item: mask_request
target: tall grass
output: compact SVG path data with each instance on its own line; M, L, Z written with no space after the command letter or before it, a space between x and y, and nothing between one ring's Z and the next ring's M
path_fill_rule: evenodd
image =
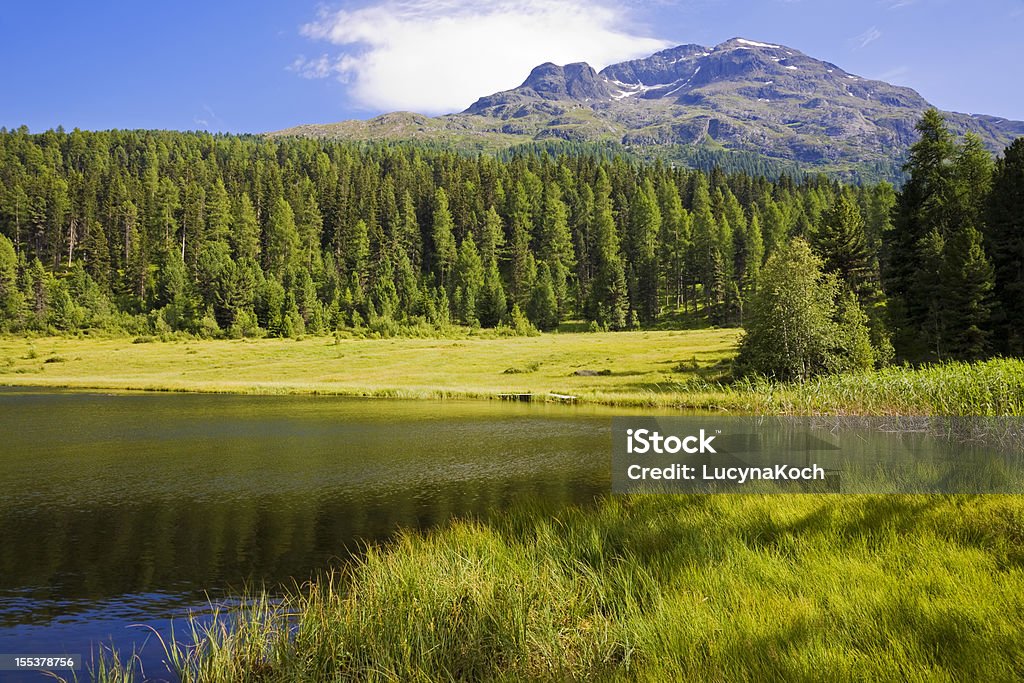
M817 680L1021 680L1024 669L1024 501L1014 497L635 496L602 500L596 508L553 511L521 508L488 526L467 520L428 534L406 534L385 548L372 548L353 567L293 591L279 604L258 597L259 609L243 608L196 632L195 646L174 645L179 654L173 658L184 681L695 680L705 681Z
M791 412L796 410L835 413L853 409L865 414L914 414L995 416L1002 415L1024 415L1024 361L1017 359L999 359L980 363L948 363L915 369L901 368L887 368L871 373L825 377L795 385L780 397L780 409Z
M985 416L1024 416L1024 359L997 359L978 363L944 363L917 368L891 367L869 372L819 377L800 382L780 383L763 378L743 379L727 384L692 384L687 392L682 386L677 389L683 404L766 415L783 414L934 415Z

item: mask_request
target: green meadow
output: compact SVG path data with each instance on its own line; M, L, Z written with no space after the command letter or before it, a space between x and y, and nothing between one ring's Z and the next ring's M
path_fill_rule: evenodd
M518 506L489 523L467 518L427 532L407 532L280 595L256 590L209 620L178 622L175 639L162 642L170 668L185 681L683 680L724 681L792 680L1006 681L1024 678L1024 504L1019 497L722 496L603 496L591 506L550 509ZM748 413L1020 415L1024 407L1024 362L1013 360L891 369L785 384L762 380L731 381L729 370L739 335L733 330L547 334L523 338L469 335L454 339L157 340L118 338L0 338L0 383L43 387L248 393L303 393L420 399L498 398L503 393L531 393L537 401L572 395L582 402L656 409L709 409ZM102 681L144 680L130 652L95 658L85 676Z
M702 409L761 414L860 414L1019 415L1024 413L1024 360L998 359L975 363L949 363L918 368L892 367L872 372L818 377L802 382L780 383L762 379L731 381L730 368L740 333L734 329L545 334L532 337L503 337L492 334L467 335L455 339L313 337L302 339L156 341L150 338L0 337L0 384L62 388L212 392L250 394L310 394L421 399L499 398L502 394L530 394L534 400L571 400L615 406L666 409Z

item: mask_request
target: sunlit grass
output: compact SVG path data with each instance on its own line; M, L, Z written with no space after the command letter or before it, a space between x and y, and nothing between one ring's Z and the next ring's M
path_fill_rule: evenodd
M983 415L1021 415L1024 411L1024 360L999 359L977 364L955 363L918 368L892 367L869 373L818 378L791 385L762 380L732 381L729 373L739 331L724 330L651 331L583 334L569 333L520 338L405 339L199 340L135 344L130 339L0 338L0 385L263 394L317 394L412 399L496 398L501 393L528 393L538 400L553 400L555 394L588 403L658 409L708 409L750 414Z
M428 534L407 534L385 548L373 548L352 568L296 590L275 606L265 597L195 633L197 645L180 645L172 659L184 681L471 680L694 680L706 681L817 680L1019 680L1024 674L1024 503L1015 497L637 496L602 500L596 508L553 511L519 509L487 526L469 520Z

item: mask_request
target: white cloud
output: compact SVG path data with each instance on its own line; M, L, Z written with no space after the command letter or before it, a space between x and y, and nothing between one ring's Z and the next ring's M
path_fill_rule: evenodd
M629 29L629 19L622 6L582 0L498 0L489 4L472 0L384 0L358 9L321 12L317 20L302 27L303 36L331 43L339 47L341 52L308 60L301 56L288 68L307 78L337 77L348 84L351 96L362 105L377 110L409 109L430 114L461 110L481 96L519 85L534 66L547 61L563 64L585 60L597 69L611 63L650 54L671 44Z
M202 112L193 118L193 122L198 128L203 130L224 129L225 127L221 118L216 113L209 104L202 104Z
M336 63L326 54L324 54L315 59L308 59L304 56L298 56L288 69L298 74L303 78L312 79L326 78L335 72Z
M861 34L851 39L852 43L859 49L864 48L871 43L879 39L882 35L881 31L876 26L872 26Z

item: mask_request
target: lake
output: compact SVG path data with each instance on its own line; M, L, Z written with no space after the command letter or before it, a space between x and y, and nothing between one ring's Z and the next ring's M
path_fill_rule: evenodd
M348 559L366 543L385 539L399 529L427 529L457 517L496 515L513 503L540 499L546 504L588 504L610 488L610 416L623 410L524 403L356 400L322 397L70 392L0 387L0 654L77 654L87 660L99 644L113 645L123 653L140 647L147 675L164 675L162 649L142 623L166 634L171 618L182 624L189 611L208 612L210 602L249 586L290 587ZM0 673L2 680L48 680L37 674Z

